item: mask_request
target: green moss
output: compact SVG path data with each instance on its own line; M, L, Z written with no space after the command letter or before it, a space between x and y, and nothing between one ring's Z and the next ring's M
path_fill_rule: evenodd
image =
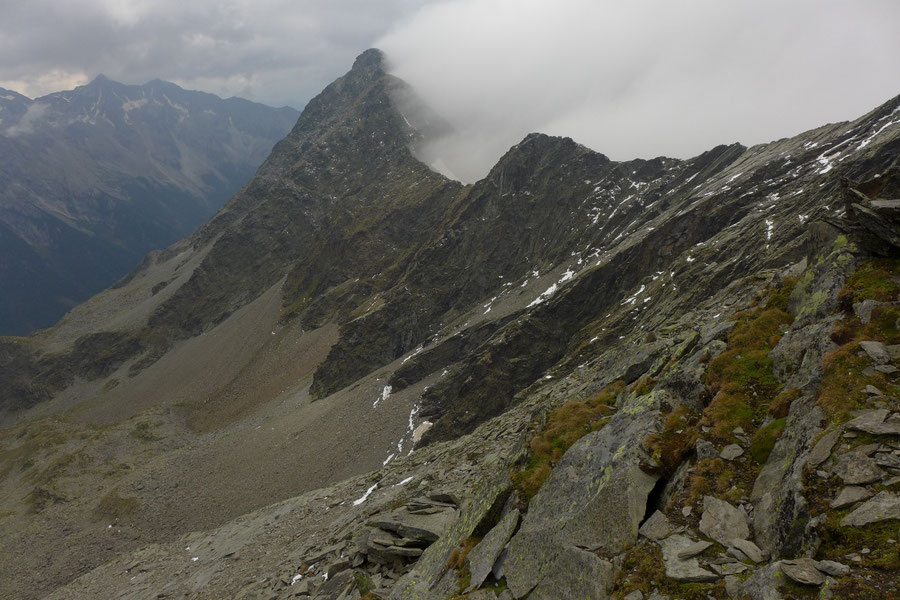
M649 434L644 441L644 448L663 468L665 472L671 474L677 469L686 455L690 453L699 435L696 424L700 416L682 404L669 412L666 418L662 432Z
M864 300L891 301L896 300L900 291L900 259L881 259L862 262L847 282L839 297L843 306Z
M779 418L760 428L752 438L750 449L750 454L758 464L764 464L767 460L773 448L775 443L780 436L785 426L786 422L786 418Z
M646 599L655 589L664 596L681 600L725 600L729 598L724 586L724 581L715 584L693 583L680 583L668 578L665 574L665 570L660 547L654 543L634 546L626 552L621 567L618 571L611 598L620 599L637 590L643 593Z
M779 340L783 331L793 320L786 307L796 281L791 279L767 291L763 301L757 308L737 314L738 322L730 333L725 350L709 363L706 374L706 383L716 394L704 412L702 424L711 427L713 436L723 441L731 441L733 428L740 427L749 433L761 421L779 390L779 383L773 372L773 362L769 355Z
M786 417L793 401L801 397L802 393L799 389L794 388L781 391L771 402L767 412L771 416L778 418Z
M817 556L834 560L843 560L847 553L859 553L862 548L869 548L870 552L864 557L866 567L883 571L900 572L900 552L897 547L898 529L896 521L887 521L871 524L864 527L845 527L840 525L840 521L854 509L850 508L844 510L828 512L825 524L820 533L822 543ZM895 539L895 543L888 542Z

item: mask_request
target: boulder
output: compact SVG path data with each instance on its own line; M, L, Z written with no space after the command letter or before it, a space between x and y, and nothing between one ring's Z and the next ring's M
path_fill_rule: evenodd
M510 483L506 464L498 464L493 477L472 490L472 495L460 509L458 517L437 541L428 546L416 563L413 569L401 577L391 589L390 599L395 600L413 600L430 596L429 591L447 574L454 571L445 569L449 556L464 539L468 538L482 522L488 514L495 510L499 511L508 496Z
M885 347L886 350L890 356L892 360L900 360L900 344L896 344L892 345L889 345Z
M845 484L850 485L860 485L880 481L884 475L884 471L878 467L875 461L863 452L856 450L840 455L837 459L837 463L834 470L836 475L842 479Z
M858 343L862 349L872 360L878 364L885 364L891 362L891 356L883 343L876 341L862 341Z
M862 300L864 301L854 303L852 307L855 314L862 324L868 324L871 320L872 311L877 307L888 303L879 302L874 300Z
M824 417L813 396L809 395L795 400L790 407L784 430L776 442L751 491L750 500L754 504L753 518L754 542L771 556L800 555L809 547L815 546L816 531L810 524L809 506L804 496L805 470L810 444L820 430L819 425ZM822 355L815 353L820 362ZM733 536L746 539L750 536Z
M735 576L726 577L725 582L727 592L731 598L738 600L783 600L784 596L779 589L779 577L783 577L778 570L777 562L758 569L744 581Z
M698 460L706 460L715 458L718 456L718 452L713 444L701 438L698 438L695 443L695 451Z
M737 444L730 444L722 449L719 456L724 460L731 461L741 456L744 452L743 448Z
M743 513L729 503L711 496L704 496L704 509L699 526L700 532L727 547L734 538L747 539L750 535L750 531Z
M823 584L826 578L824 573L818 570L817 565L817 561L807 558L801 558L793 560L784 560L780 562L780 568L782 572L795 582L806 585L818 586Z
M467 592L476 589L480 586L491 572L498 558L514 532L519 522L519 510L513 509L504 516L501 520L469 553L467 557L471 578Z
M448 506L433 505L429 507L408 506L395 510L386 515L377 515L369 521L369 525L397 534L402 537L431 543L437 540L450 526L456 518L457 510Z
M615 568L612 563L600 558L594 553L575 547L570 547L563 550L553 563L548 573L528 596L529 600L607 600L615 575Z
M680 535L673 535L661 541L660 545L662 549L663 559L665 564L666 576L680 582L708 582L715 581L719 578L717 574L702 568L696 558L678 558L680 553L695 544L694 540Z
M872 496L872 492L863 487L855 486L847 486L842 489L831 503L831 508L838 509L846 507L868 498Z
M655 390L649 394L629 400L604 427L581 438L564 455L533 499L519 529L510 542L505 568L507 583L515 598L522 598L553 571L554 557L573 547L588 548L612 555L620 553L635 543L640 525L646 512L647 498L658 478L644 471L641 466L653 462L641 446L647 435L658 427L658 401L667 392ZM579 577L578 573L568 573L572 577ZM553 573L557 579L563 575Z
M355 586L355 580L354 573L349 570L345 570L332 577L331 577L321 585L312 597L315 600L334 600L343 595L345 598Z
M873 523L889 520L900 519L900 494L887 491L882 491L867 501L841 520L841 526L861 527Z

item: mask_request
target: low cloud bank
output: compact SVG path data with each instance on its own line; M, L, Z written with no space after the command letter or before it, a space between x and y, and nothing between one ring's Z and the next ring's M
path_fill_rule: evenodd
M451 176L468 182L481 178L508 148L533 131L568 136L617 160L657 156L690 157L721 143L755 144L791 135L825 123L854 118L900 92L900 38L894 30L900 19L900 4L893 0L774 1L668 0L450 0L425 6L375 43L387 53L394 73L411 84L431 107L453 125L455 132L432 141L422 151L423 157Z

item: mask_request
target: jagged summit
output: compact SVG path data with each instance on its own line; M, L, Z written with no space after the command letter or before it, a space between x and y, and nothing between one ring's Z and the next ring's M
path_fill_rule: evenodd
M0 595L84 599L103 595L223 597L444 599L472 592L487 598L593 598L696 594L779 598L788 572L846 590L851 583L889 591L897 553L880 529L846 530L886 521L896 502L897 374L895 204L875 191L896 160L900 133L893 108L758 146L722 145L691 159L612 160L568 139L533 133L506 153L487 177L469 186L446 179L417 159L416 145L435 122L405 83L385 71L383 54L371 49L312 101L252 178L206 225L168 249L150 254L126 280L74 309L52 329L24 340L0 340L0 398L7 430L1 437L0 548L15 560L0 562ZM830 505L862 468L867 475L851 491L860 511ZM70 552L59 553L44 542L65 535ZM877 261L864 242L876 228L880 253ZM863 539L871 553L849 564Z
M351 71L368 70L377 73L377 72L384 73L386 64L386 55L379 49L375 48L371 48L358 55L354 61Z

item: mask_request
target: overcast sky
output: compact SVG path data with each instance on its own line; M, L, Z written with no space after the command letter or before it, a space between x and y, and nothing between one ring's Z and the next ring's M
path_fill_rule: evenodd
M374 45L387 51L394 72L411 83L437 111L457 127L459 134L436 143L431 152L462 179L471 180L483 174L500 154L531 131L569 136L616 159L665 155L687 158L719 143L756 143L787 136L824 123L854 118L900 93L900 0L378 0L0 0L0 85L32 97L85 83L100 73L127 83L142 83L156 77L224 96L237 95L274 105L302 106L324 86L349 68L355 55Z

